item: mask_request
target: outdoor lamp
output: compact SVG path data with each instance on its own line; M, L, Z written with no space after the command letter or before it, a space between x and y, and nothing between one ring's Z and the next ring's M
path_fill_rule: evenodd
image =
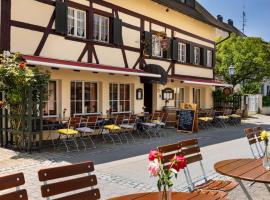
M229 73L230 77L234 76L235 72L235 67L232 65L230 65L229 69Z

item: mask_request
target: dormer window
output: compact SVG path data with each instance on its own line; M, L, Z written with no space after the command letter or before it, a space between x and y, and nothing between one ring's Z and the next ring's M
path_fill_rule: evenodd
M96 41L109 43L109 21L110 21L108 17L103 16L95 14L94 15L94 22L93 39Z
M86 38L86 12L84 11L79 10L71 8L68 8L68 21L67 25L68 29L68 35L77 37L82 38Z

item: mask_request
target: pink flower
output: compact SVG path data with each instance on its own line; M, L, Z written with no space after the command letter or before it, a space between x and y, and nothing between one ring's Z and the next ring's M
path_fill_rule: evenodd
M158 161L156 160L155 162L151 162L148 167L148 169L147 169L150 175L151 176L155 177L159 174L160 170L160 167Z
M179 156L175 156L172 161L173 165L172 163L172 168L176 170L178 172L181 170L179 169L183 169L187 166L186 159L185 160L184 156L181 155Z
M160 153L159 152L155 150L151 150L148 157L149 159L149 161L153 161L159 157L160 155Z

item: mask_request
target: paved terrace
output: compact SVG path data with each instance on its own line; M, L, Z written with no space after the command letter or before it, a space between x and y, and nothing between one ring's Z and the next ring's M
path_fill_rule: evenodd
M24 172L26 180L26 186L30 200L41 200L40 187L41 183L38 182L37 171L42 168L57 166L89 160L95 161L95 173L98 178L98 187L100 188L102 199L107 199L110 197L122 195L124 194L156 190L156 178L149 178L146 168L148 164L147 155L150 150L158 146L172 143L179 140L189 139L195 137L199 139L200 145L202 147L203 161L206 171L208 175L217 178L227 179L227 177L223 177L217 174L213 170L213 166L215 162L225 159L248 157L252 157L246 138L244 136L243 129L249 127L261 126L265 129L269 129L270 116L257 115L243 121L243 125L236 127L229 127L225 129L217 128L201 131L195 134L180 133L176 133L175 129L166 129L169 137L163 138L155 138L151 141L148 139L137 139L135 144L130 144L116 145L106 144L98 145L96 149L84 151L68 153L62 152L47 152L28 154L18 153L13 151L0 148L0 176L18 172ZM254 184L249 190L255 200L269 200L269 194L263 184ZM174 191L182 191L186 190L186 182L182 171L175 182ZM247 198L238 186L235 190L229 193L229 199L240 200L244 200ZM190 168L195 178L201 176L198 164L195 164Z

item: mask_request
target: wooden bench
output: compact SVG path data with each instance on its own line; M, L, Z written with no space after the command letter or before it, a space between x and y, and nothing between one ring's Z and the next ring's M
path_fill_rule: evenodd
M28 200L28 198L27 191L24 189L20 189L20 185L21 186L25 184L24 174L22 173L16 173L18 174L14 174L6 176L0 177L0 190L1 192L4 190L15 188L16 188L16 191L12 192L5 193L0 195L0 200Z
M39 180L45 183L41 187L41 191L42 197L49 198L56 195L64 195L56 200L79 200L77 199L84 200L84 199L91 200L96 200L100 199L100 190L93 187L97 185L97 180L96 176L91 174L94 170L94 166L93 162L88 161L83 163L69 165L52 168L43 169L38 172ZM79 190L84 188L84 192L76 192L76 190ZM54 180L53 183L48 183L48 181L51 181ZM76 175L82 175L79 177ZM75 175L77 177L71 177ZM70 193L68 195L64 193Z

